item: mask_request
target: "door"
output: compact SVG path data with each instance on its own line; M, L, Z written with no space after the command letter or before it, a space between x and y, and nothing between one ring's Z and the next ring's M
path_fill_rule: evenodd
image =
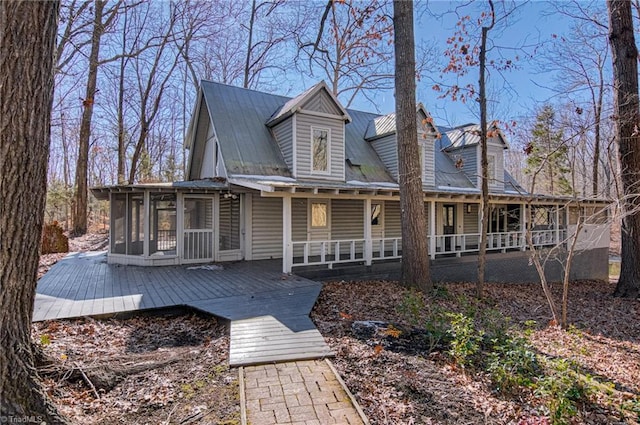
M200 263L213 261L214 257L213 230L213 197L185 197L184 202L184 236L183 263Z
M451 204L444 204L443 207L443 235L455 235L455 205ZM454 236L445 236L445 251L451 251L454 246L453 242Z

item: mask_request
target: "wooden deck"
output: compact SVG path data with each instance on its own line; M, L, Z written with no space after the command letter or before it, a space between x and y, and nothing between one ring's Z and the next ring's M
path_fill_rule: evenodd
M73 253L57 263L38 282L33 321L105 315L178 306L189 306L231 321L231 333L230 364L234 366L326 357L333 355L308 316L320 292L321 284L295 275L281 275L279 262L267 261L225 263L222 270L190 269L186 266L145 267L110 265L106 261L106 253Z

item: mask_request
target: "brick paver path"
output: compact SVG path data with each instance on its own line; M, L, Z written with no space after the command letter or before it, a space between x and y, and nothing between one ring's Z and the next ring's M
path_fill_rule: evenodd
M243 372L247 422L251 425L287 424L292 425L324 425L328 424L361 425L369 424L362 419L348 394L344 390L340 382L327 362L323 360L313 360L245 367Z

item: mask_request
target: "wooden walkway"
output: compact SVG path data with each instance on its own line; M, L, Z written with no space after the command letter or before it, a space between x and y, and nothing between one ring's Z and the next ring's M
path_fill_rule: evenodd
M231 321L230 364L234 366L326 357L333 355L308 316L321 289L321 284L294 275L282 276L278 262L268 261L225 263L222 270L190 269L186 266L144 267L111 265L106 263L106 253L73 253L53 266L38 282L33 321L104 315L177 306L189 306Z

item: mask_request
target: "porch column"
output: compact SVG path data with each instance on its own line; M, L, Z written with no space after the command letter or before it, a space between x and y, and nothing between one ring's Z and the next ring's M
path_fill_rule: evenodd
M365 264L368 266L372 264L372 252L373 248L372 239L371 214L371 199L367 197L364 201L364 215L363 219L364 223L364 237L365 241L364 246L364 254Z
M429 251L431 259L435 259L436 247L436 201L430 201L429 216Z
M178 255L179 263L181 264L184 257L184 194L179 191L176 195L176 254Z
M521 242L521 251L526 251L527 242L526 242L527 220L527 213L526 204L521 204L520 213L520 230L522 234Z
M560 219L559 210L559 206L555 204L554 209L554 223L555 239L555 243L557 246L560 242L559 217Z
M283 198L283 219L282 224L283 228L282 232L283 238L283 273L291 273L293 259L293 255L291 243L292 237L292 206L291 197L285 195Z
M150 257L150 248L149 244L150 240L150 216L151 212L150 207L150 191L146 190L143 195L144 213L144 226L143 233L144 231L143 252L143 257Z

